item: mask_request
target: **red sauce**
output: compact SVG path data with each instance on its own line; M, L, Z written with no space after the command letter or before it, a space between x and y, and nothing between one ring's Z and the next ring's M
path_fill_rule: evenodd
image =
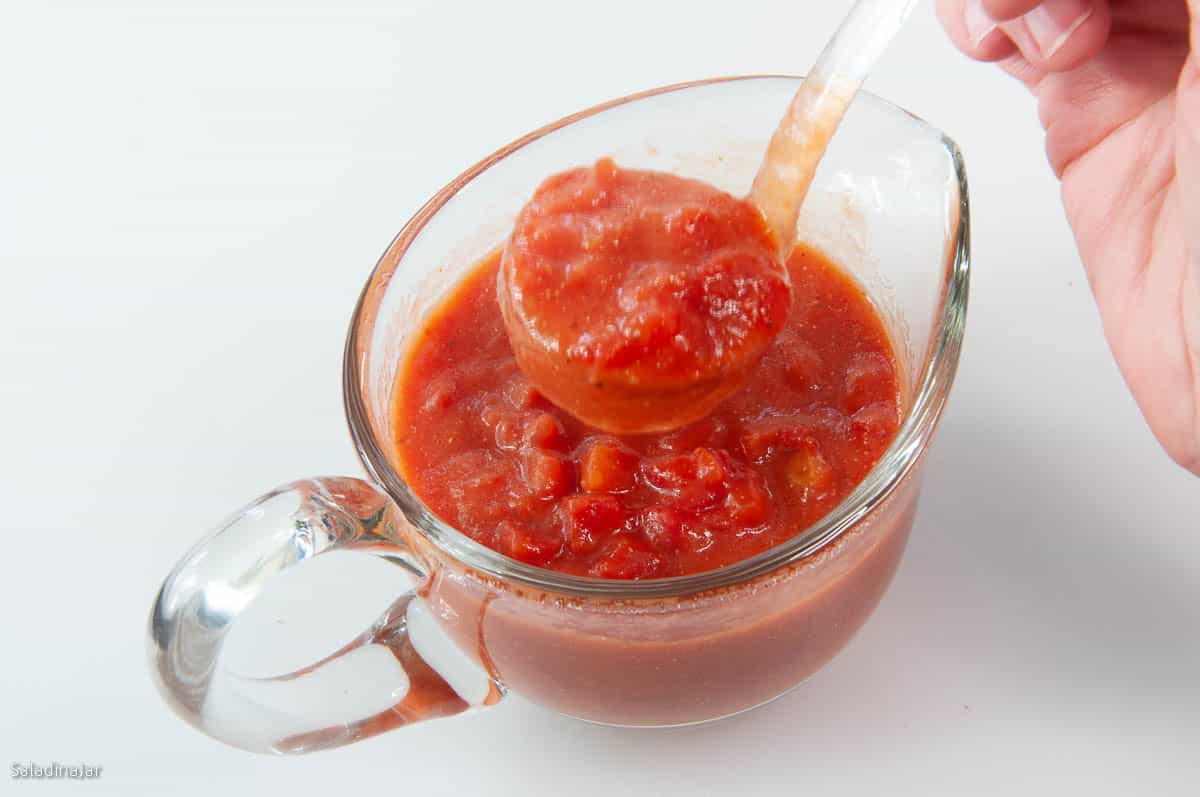
M519 214L502 259L499 300L516 359L533 384L553 402L588 423L612 432L645 432L676 428L701 417L744 384L787 318L791 294L778 248L757 208L705 183L666 173L619 168L605 158L592 167L575 169L547 178Z
M500 253L487 257L426 320L400 373L395 410L395 441L404 478L432 511L479 542L516 559L553 570L609 578L650 578L695 573L743 560L791 538L832 509L858 484L891 441L899 422L899 382L892 347L879 317L858 284L818 252L800 245L786 263L793 289L789 318L745 386L700 421L668 433L612 435L585 424L534 389L518 364L504 326L496 296Z

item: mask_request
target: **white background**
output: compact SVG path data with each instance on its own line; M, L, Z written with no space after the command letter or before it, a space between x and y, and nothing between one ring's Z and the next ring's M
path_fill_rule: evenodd
M1200 483L1170 463L1150 436L1111 361L1042 150L1033 101L994 68L969 63L950 48L926 3L868 85L948 131L966 151L976 232L972 304L959 379L931 458L916 533L890 595L849 649L802 689L748 716L691 730L635 731L586 726L514 699L494 711L388 734L347 749L294 759L255 758L202 737L168 712L148 679L143 638L147 611L161 577L200 533L265 488L305 475L359 472L342 420L339 375L342 340L355 297L379 253L416 207L463 168L525 131L597 102L656 85L721 74L804 71L847 2L377 2L18 3L5 2L0 29L0 580L4 652L0 691L0 791L138 794L609 794L614 793L1197 794L1200 774ZM102 764L103 778L91 784L9 782L9 761ZM376 583L372 606L348 611L360 626L392 589Z

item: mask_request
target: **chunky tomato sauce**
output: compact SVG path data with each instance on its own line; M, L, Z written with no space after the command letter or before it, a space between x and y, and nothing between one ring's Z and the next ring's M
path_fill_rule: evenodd
M550 400L586 422L612 432L644 432L675 428L700 418L747 381L757 363L785 323L791 299L786 270L760 212L753 205L705 183L667 173L620 168L607 158L590 167L573 169L546 179L519 214L501 262L500 305L519 366Z
M500 252L486 258L426 320L400 373L395 410L395 441L404 478L434 513L483 544L516 559L556 571L610 578L652 578L695 573L743 560L793 537L838 504L868 472L892 439L899 422L899 380L891 343L873 306L855 282L818 252L800 245L788 260L792 294L789 318L746 384L700 421L668 433L612 435L587 425L536 391L518 365L496 301Z

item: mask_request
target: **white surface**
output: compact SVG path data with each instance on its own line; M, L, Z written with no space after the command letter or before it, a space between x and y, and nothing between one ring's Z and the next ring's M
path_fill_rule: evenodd
M946 43L926 3L867 85L945 128L964 148L972 181L976 259L968 339L957 386L929 463L924 501L909 553L883 606L846 652L801 690L754 713L713 726L665 732L604 729L560 718L516 699L482 714L395 732L346 749L292 760L255 758L207 740L172 716L150 686L143 649L144 620L159 579L197 536L236 506L276 483L318 473L359 473L341 418L339 367L345 325L363 279L392 235L431 193L469 164L519 134L567 113L637 89L715 74L804 70L841 13L845 3L483 2L278 3L149 1L106 9L34 0L5 6L0 31L0 478L5 656L0 688L0 759L103 765L99 782L5 783L0 792L87 790L88 794L351 794L383 789L396 794L824 793L959 794L1195 794L1200 780L1200 483L1172 465L1147 432L1108 354L1042 151L1032 100L992 68L968 63Z

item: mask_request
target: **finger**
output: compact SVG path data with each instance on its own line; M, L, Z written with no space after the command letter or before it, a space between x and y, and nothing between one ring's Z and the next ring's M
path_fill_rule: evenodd
M998 66L1005 72L1026 86L1030 91L1034 91L1037 86L1045 77L1046 73L1029 64L1027 60L1014 47L1014 55L1001 61Z
M1041 4L1042 0L980 0L979 4L990 18L998 22L1009 21L1023 16Z
M950 39L963 53L976 60L983 61L996 61L1013 55L1018 49L1000 29L998 24L984 13L978 0L938 0L936 8L940 20Z
M1046 0L1019 18L1001 22L999 27L1017 47L1032 66L1047 72L1061 72L1076 68L1098 54L1106 42L1111 24L1111 13L1107 3L1102 0Z

